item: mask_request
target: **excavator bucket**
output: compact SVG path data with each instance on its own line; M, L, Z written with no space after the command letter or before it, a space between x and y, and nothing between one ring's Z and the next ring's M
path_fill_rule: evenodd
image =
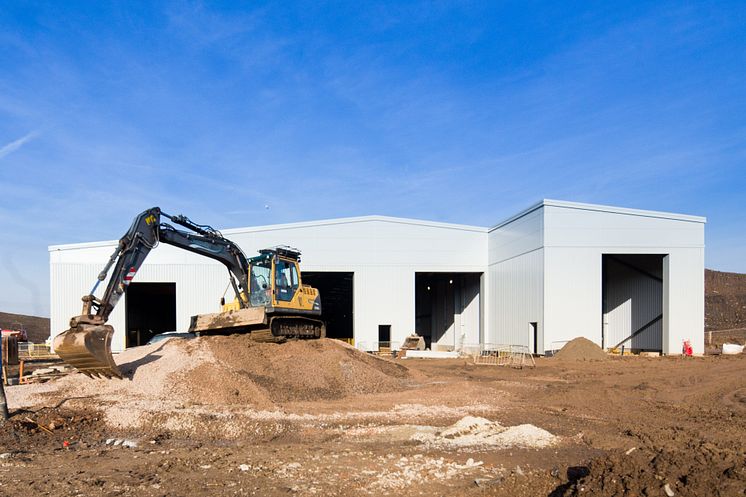
M55 353L66 363L76 368L81 372L91 377L122 378L122 375L111 354L111 342L114 331L113 326L105 325L78 324L55 337L54 342Z

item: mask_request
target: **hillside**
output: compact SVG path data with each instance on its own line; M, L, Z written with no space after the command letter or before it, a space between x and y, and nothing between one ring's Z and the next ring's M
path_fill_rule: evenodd
M705 322L707 330L714 330L738 328L746 328L746 274L723 272L705 269L705 306L706 312Z
M50 319L48 318L9 313L0 312L0 328L7 329L15 328L14 323L21 323L27 330L29 340L35 343L43 343L50 335Z

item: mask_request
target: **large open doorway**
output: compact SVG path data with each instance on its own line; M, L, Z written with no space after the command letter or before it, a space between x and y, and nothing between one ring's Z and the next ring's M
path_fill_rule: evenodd
M663 255L653 254L603 254L602 259L602 303L602 346L607 349L620 348L624 346L627 350L640 351L662 351L663 297Z
M146 344L156 334L176 330L176 283L131 283L127 291L126 298L126 347L132 347Z
M424 272L415 274L415 328L418 335L424 337L426 346L434 350L451 350L458 349L465 344L469 345L478 344L481 336L481 304L480 283L482 273L445 273Z
M311 272L303 271L302 276L303 283L318 289L320 293L322 308L322 319L326 322L327 332L327 337L345 340L352 343L354 336L353 306L354 272Z

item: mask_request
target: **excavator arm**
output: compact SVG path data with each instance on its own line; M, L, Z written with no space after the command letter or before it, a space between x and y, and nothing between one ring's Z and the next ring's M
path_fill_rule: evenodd
M55 352L65 361L90 376L122 377L111 355L111 340L115 329L105 323L152 249L161 242L217 260L227 267L232 286L242 308L248 307L247 258L240 248L211 227L194 223L184 216L171 216L154 207L143 212L136 217L126 234L120 239L116 249L99 275L91 292L83 297L83 309L81 314L72 318L70 322L70 329L58 335L54 341ZM113 266L112 273L102 297L98 299L94 295L100 283L104 282ZM187 232L161 221L163 217L191 231Z

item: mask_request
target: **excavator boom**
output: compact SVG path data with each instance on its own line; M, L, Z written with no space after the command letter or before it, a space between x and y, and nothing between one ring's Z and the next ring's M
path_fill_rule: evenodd
M225 306L222 313L198 316L192 316L191 332L208 334L213 333L256 332L257 336L270 336L282 340L288 337L319 338L326 334L323 321L309 317L321 314L317 290L306 287L300 288L299 271L297 267L299 252L290 252L282 248L264 250L258 258L264 261L262 279L249 281L250 264L240 247L209 226L196 224L184 216L171 216L154 207L138 215L127 232L121 239L90 293L83 297L83 311L71 319L70 328L55 337L53 345L56 353L66 362L89 376L122 377L110 351L114 328L105 322L150 252L160 241L219 261L228 269L230 282L236 296L236 302ZM99 284L105 280L113 266L112 273L102 297L98 299L94 294ZM287 280L286 275L295 276L296 285L292 288L278 282ZM190 231L181 230L161 221L162 216ZM268 282L276 272L279 289ZM315 293L315 301L308 298L308 292ZM283 310L294 315L284 317Z

